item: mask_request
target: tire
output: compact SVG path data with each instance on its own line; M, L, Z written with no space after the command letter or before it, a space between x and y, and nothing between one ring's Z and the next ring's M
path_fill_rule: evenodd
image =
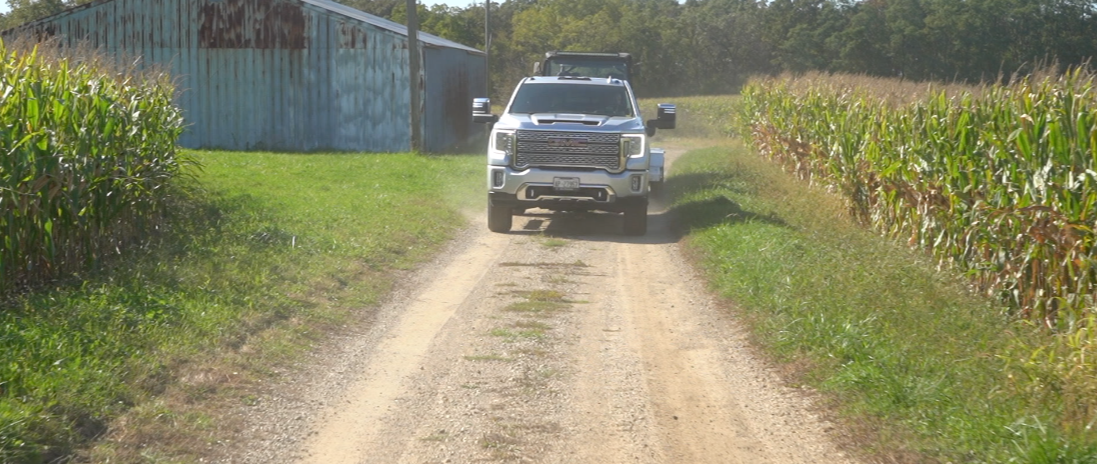
M623 216L623 234L630 236L641 236L646 234L647 230L647 212L648 202L645 197L644 199L629 203L625 206Z
M505 233L510 231L513 221L511 208L502 206L493 205L489 197L488 204L488 227L490 231L498 233Z

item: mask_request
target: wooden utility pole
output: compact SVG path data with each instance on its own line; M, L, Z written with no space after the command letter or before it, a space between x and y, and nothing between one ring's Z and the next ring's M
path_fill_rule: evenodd
M417 0L407 0L408 57L409 61L410 96L410 122L411 136L410 147L411 151L418 153L422 148L421 120L420 70L420 60L418 32L419 27L417 15Z
M490 60L491 53L490 12L491 0L485 0L485 31L484 35L485 43L485 95L483 96L490 98L491 94Z

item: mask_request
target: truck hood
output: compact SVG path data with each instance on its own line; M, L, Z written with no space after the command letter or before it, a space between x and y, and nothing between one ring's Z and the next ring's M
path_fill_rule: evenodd
M644 133L644 127L641 119L637 117L612 117L600 115L544 113L524 114L514 114L508 113L501 116L495 127L501 129L552 130L584 131L589 132Z

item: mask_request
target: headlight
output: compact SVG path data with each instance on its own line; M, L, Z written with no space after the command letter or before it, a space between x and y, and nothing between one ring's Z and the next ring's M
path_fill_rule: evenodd
M626 135L621 137L621 150L624 156L631 158L640 157L644 155L644 137L641 135Z
M508 155L512 154L514 150L515 133L511 131L500 131L495 133L495 136L493 142L493 150L501 151Z

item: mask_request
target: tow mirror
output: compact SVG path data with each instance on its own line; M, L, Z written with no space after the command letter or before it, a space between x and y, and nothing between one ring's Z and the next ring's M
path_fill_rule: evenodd
M656 119L646 121L645 130L648 136L653 136L657 129L674 129L676 126L676 107L674 104L662 103L658 105Z
M491 113L491 106L490 99L486 98L474 98L472 106L472 117L474 123L494 123L498 121L498 116Z
M658 105L657 115L658 127L662 129L674 129L676 126L676 107L674 104L662 103Z

